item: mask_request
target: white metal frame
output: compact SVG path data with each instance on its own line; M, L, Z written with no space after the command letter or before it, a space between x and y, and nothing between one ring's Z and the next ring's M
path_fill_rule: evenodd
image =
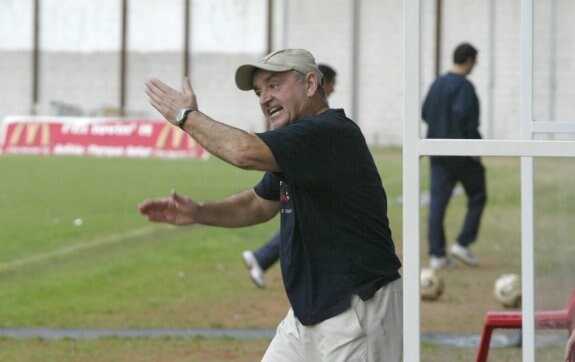
M521 241L522 285L523 301L522 305L523 321L523 362L535 362L534 296L534 246L533 223L533 157L575 157L575 141L545 141L533 140L533 133L575 133L575 123L555 122L533 122L533 0L521 0L521 40L522 44L521 71L521 140L498 141L494 140L425 140L419 138L420 110L420 34L421 0L404 0L404 118L403 141L403 191L404 197L403 216L404 314L404 362L420 361L420 308L419 275L420 258L419 169L419 157L425 155L457 155L510 156L521 157Z

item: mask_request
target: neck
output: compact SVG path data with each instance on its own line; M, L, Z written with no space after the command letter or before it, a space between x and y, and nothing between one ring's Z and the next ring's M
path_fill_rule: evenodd
M321 99L319 97L317 94L318 98L313 101L309 106L309 114L315 115L320 114L324 112L329 109L329 106L326 99L325 98Z
M466 66L462 64L454 64L452 68L452 72L459 75L464 75L464 76L468 74L468 70Z
M315 108L314 109L313 114L315 115L320 114L328 110L330 108L327 105L323 104Z

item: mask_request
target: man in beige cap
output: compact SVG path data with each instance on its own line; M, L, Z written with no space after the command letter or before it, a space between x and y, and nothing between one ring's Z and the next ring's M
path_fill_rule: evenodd
M403 345L402 283L399 271L401 264L396 254L387 216L387 200L377 168L359 127L340 109L330 109L322 85L322 76L311 53L301 49L286 49L271 53L257 62L240 66L236 73L236 84L240 90L254 90L264 115L271 125L270 132L250 133L216 121L199 111L195 95L188 80L180 92L155 79L146 82L150 103L171 123L183 129L212 154L239 168L265 171L264 178L254 187L217 201L196 202L173 191L169 197L144 201L139 206L140 213L147 216L150 221L183 225L200 224L227 227L242 227L264 222L272 218L279 212L281 216L280 262L284 284L291 306L263 357L263 361L401 361Z
M278 261L280 257L280 252L281 232L278 231L263 245L256 250L245 250L242 254L242 258L248 270L251 279L258 288L265 288L265 282L264 273ZM336 72L330 65L319 63L318 67L322 74L324 92L327 99L334 92L336 83Z

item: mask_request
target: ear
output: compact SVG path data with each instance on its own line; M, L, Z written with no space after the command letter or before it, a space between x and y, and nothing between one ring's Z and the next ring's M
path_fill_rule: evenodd
M306 78L305 80L307 88L307 90L306 94L308 97L312 97L317 91L319 87L319 79L318 79L316 74L312 72L306 74Z

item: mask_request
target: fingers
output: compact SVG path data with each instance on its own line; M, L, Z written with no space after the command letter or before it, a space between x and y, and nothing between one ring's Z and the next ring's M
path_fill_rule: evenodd
M176 90L170 87L166 84L157 79L153 78L146 82L146 94L152 98L158 103L163 100L168 101L166 100L171 100L179 98L180 93Z
M198 107L196 97L191 84L190 78L186 76L185 78L184 76L183 87L183 91L184 95L188 98L189 102L189 106L196 109L197 111Z
M167 86L162 82L156 79L151 79L145 82L146 87L145 92L149 99L149 103L157 110L166 117L165 100L169 98L165 89Z
M190 81L188 77L184 77L182 92L172 88L156 78L151 78L145 82L145 92L148 96L149 102L166 120L173 124L175 121L176 115L179 110L186 107L191 107L197 110L198 109L195 95L192 90Z
M150 78L146 83L146 93L151 97L158 101L164 100L168 103L176 103L182 99L185 98L183 93L169 86L163 82L155 78ZM183 88L188 88L191 94L191 85L188 79L186 86Z
M154 78L152 78L147 81L146 82L146 86L152 91L160 96L168 96L178 92L166 84L158 79Z
M138 205L138 211L143 215L147 213L149 209L149 204L146 200Z
M161 113L162 113L161 109L161 99L158 97L151 91L147 89L145 91L148 96L149 100L149 103L157 110Z
M171 192L171 199L174 203L177 209L182 209L185 205L189 204L190 200L186 197L179 195L174 188Z
M175 189L172 189L170 195L171 198L176 204L180 202L182 198L180 195L178 195Z
M166 223L170 223L170 221L164 214L158 213L149 213L151 214L147 214L147 220L151 222L157 222Z
M175 190L171 190L170 196L162 198L145 200L137 206L141 215L147 216L148 221L169 223L176 225L190 225L195 224L194 203L189 197L179 195Z
M144 201L138 205L138 209L141 214L147 217L148 221L154 222L173 223L174 217L170 211L172 200L168 198L161 199L152 199Z
M168 203L165 199L149 199L151 200L146 200L142 202L138 205L138 209L140 213L140 214L145 215L155 212L158 210L162 210L166 208Z
M170 87L158 79L153 78L145 82L146 86L145 91L149 98L149 103L164 116L165 119L172 123L174 122L177 111L185 106L185 95L182 93Z
M157 82L161 82L157 80L153 79L146 81L146 89L145 91L149 98L151 103L159 104L162 98L165 97L165 93L162 89L162 88L158 86Z
M185 76L184 79L183 84L183 88L184 94L189 95L193 95L193 91L192 89L190 80L188 76Z

